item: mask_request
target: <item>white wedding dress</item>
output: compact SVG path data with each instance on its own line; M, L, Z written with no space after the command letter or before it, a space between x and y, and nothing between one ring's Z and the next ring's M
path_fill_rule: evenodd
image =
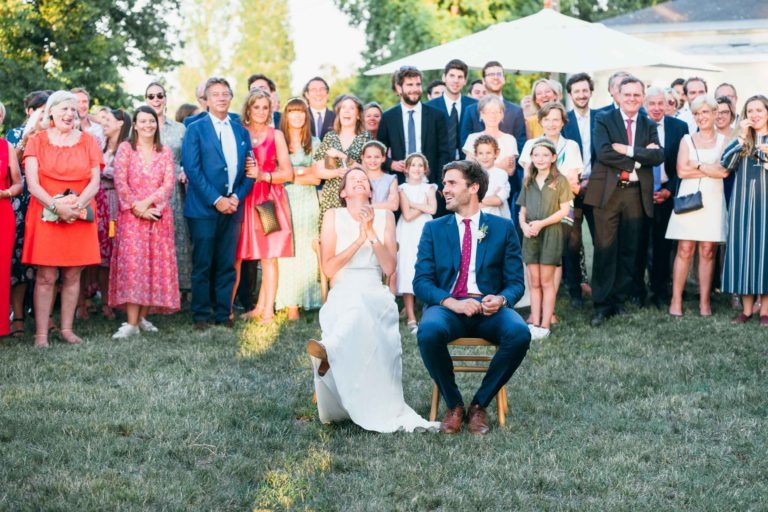
M440 423L426 421L404 402L402 384L402 350L399 329L399 314L394 298L388 287L382 284L382 273L371 244L365 243L345 266L334 277L327 301L321 309L319 318L322 331L322 342L326 349L330 368L322 378L316 375L320 360L312 358L313 362L319 417L325 423L349 419L366 430L385 433L398 431L437 430ZM342 251L358 239L360 227L345 208L336 208L335 212L336 254ZM374 228L380 240L385 238L386 210L375 210Z

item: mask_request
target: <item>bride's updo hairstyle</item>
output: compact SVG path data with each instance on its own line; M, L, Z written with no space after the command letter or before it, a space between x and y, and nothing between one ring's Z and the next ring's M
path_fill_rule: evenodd
M346 199L342 194L346 187L347 183L347 179L349 175L353 172L357 171L361 172L365 176L368 181L370 190L372 190L372 185L369 178L367 174L360 164L354 164L343 176L340 186L339 193L340 202L343 207L347 207ZM369 195L368 201L370 204L371 198Z

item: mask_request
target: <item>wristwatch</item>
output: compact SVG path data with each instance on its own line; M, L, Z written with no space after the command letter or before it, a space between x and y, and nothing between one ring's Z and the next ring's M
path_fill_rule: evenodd
M508 303L508 302L505 296L501 296L502 298L502 302L501 307L507 307Z
M378 238L373 238L375 239L370 239L368 240L371 245L375 245L375 244L379 243L379 242Z

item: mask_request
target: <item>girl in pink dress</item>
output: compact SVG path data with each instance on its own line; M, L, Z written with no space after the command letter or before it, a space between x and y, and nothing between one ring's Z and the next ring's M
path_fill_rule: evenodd
M236 280L234 291L238 288L242 260L261 260L262 282L255 308L244 314L244 318L259 319L263 324L272 321L278 282L278 270L277 257L293 257L293 239L290 209L283 183L292 181L293 175L288 148L283 134L267 124L272 116L270 95L257 88L249 94L243 109L242 120L251 137L255 162L247 171L247 176L255 180L251 193L244 200L244 217L236 255ZM273 200L280 229L269 234L264 234L258 212L254 207L268 200Z
M151 312L170 313L178 310L180 301L175 246L173 216L169 205L175 183L174 164L171 149L160 144L157 113L149 106L140 106L133 116L134 128L129 141L121 143L114 158L114 182L118 197L119 212L110 268L109 306L127 309L128 321L122 325L112 338L121 339L139 334L141 330L154 332L158 329L145 318Z

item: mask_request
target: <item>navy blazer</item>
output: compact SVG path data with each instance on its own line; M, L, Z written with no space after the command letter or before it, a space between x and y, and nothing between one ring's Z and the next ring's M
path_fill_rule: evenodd
M570 110L567 115L567 122L562 132L562 136L567 139L574 140L578 145L583 157L583 143L579 129L577 118L574 110ZM594 132L596 118L599 110L595 109L590 109L590 136L591 154L590 163L593 164L596 159L596 154L594 141L592 139L592 135Z
M680 144L683 137L689 133L688 123L670 116L664 116L663 120L664 124L664 145L663 143L665 157L664 164L665 172L669 180L661 187L670 191L674 197L676 195L679 179L677 172L677 160Z
M524 294L524 274L520 243L514 226L510 220L481 212L479 225L487 226L485 238L478 240L475 262L477 286L483 295L500 295L505 297L509 307L514 306ZM436 305L451 295L451 288L458 276L461 254L458 228L455 215L450 214L425 223L418 247L418 253L413 284L414 294L428 306Z
M187 127L194 122L202 119L210 113L208 111L204 111L192 116L189 116L183 120L184 127ZM241 122L240 116L237 113L229 112L228 115L231 121L237 122L239 125Z
M504 99L505 110L503 119L500 125L500 130L505 133L511 134L515 137L518 148L518 153L522 152L522 149L526 140L526 128L524 115L522 109L517 105ZM477 104L473 104L466 109L462 114L460 129L460 145L463 146L467 138L470 134L483 131L485 127L483 122L480 118Z
M444 112L447 118L448 137L449 147L457 149L459 153L459 159L464 159L465 155L461 148L463 147L460 143L460 133L456 131L456 127L450 122L450 112L447 107L444 97L439 97L429 101L426 104ZM460 99L461 107L461 112L459 115L459 130L460 128L461 121L466 113L469 106L477 103L477 100L468 96L461 95ZM451 155L453 159L455 153Z
M210 115L205 117L191 124L186 131L182 143L181 161L188 180L187 191L184 208L184 216L190 218L216 218L219 214L214 205L217 198L228 195L228 178L227 165L220 141L216 133ZM239 123L231 122L237 146L238 168L232 191L239 198L240 207L235 215L238 221L242 218L244 200L253 185L253 180L245 177L245 159L253 151L248 131Z
M333 130L333 126L335 119L335 112L327 108L323 114L323 124L321 130L321 134L317 136L315 125L317 120L312 118L313 114L311 110L309 110L310 123L311 135L316 137L321 140L322 140L327 132Z
M447 118L442 111L422 103L421 124L421 151L427 159L429 164L429 181L436 184L442 189L442 169L445 164L453 160L453 154L449 144L447 130ZM407 151L403 123L403 114L401 104L398 104L383 113L377 136L378 140L390 149L390 153L384 165L386 171L391 172L391 161L404 160L407 156ZM399 183L404 182L404 173L396 173Z
M597 115L595 129L592 135L597 158L592 164L592 172L583 203L592 206L602 208L607 204L617 187L621 170L632 171L637 161L642 166L636 170L640 184L642 205L646 216L653 217L653 166L661 164L664 160L664 150L660 147L656 149L646 148L651 142L660 146L656 124L645 115L638 114L633 136L633 150L635 155L631 158L619 153L612 148L612 143L628 144L626 128L620 109L615 109Z

